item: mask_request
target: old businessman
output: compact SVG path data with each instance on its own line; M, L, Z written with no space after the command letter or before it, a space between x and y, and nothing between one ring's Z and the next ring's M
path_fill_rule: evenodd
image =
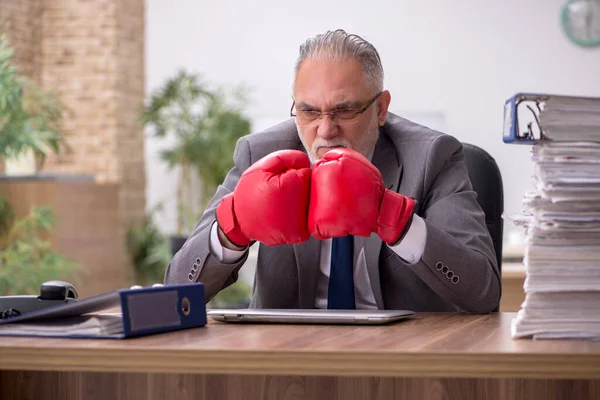
M424 127L388 112L392 94L383 88L383 68L377 51L370 43L358 36L337 29L310 38L301 45L294 72L293 101L290 118L271 128L239 139L234 152L234 166L218 189L186 243L170 262L165 275L165 283L204 282L207 300L235 281L252 245L259 245L259 250L251 308L409 309L416 311L455 311L479 313L490 312L498 306L501 292L500 278L492 241L470 183L460 142L451 136Z

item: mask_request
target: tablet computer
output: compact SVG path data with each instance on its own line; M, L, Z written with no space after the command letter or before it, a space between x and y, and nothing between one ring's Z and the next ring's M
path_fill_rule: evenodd
M207 315L214 320L224 322L272 323L311 324L352 324L373 325L384 324L409 318L413 316L415 312L408 310L340 310L318 309L212 309L207 311Z

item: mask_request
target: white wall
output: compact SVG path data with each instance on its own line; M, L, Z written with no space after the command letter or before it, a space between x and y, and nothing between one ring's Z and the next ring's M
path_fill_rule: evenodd
M450 2L439 0L402 1L394 0L380 1L350 0L289 2L277 0L236 1L166 0L147 0L147 89L151 90L181 67L203 73L207 78L220 82L246 82L254 88L253 97L255 101L250 113L257 130L285 118L289 113L291 72L299 44L307 37L326 30L340 28L361 35L373 43L380 52L386 73L385 87L392 92L391 111L428 121L463 141L474 143L488 150L500 165L505 185L505 208L507 216L517 213L532 170L528 147L502 144L503 105L505 100L518 91L532 91L580 95L600 96L600 49L581 49L570 43L562 33L559 21L560 9L567 0L507 0L500 2L475 0ZM147 146L148 194L149 206L160 200L170 200L160 222L167 232L174 228L174 181L157 161L155 155L159 144L150 139ZM509 222L505 225L507 232L516 228Z

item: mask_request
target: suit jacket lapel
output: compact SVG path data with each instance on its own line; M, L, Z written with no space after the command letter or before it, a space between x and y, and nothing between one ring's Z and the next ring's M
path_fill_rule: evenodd
M397 191L401 176L402 166L399 162L394 144L382 127L379 137L373 156L372 162L379 170L382 174L383 181L386 189ZM385 307L382 294L379 270L379 256L381 249L382 241L377 234L373 233L365 241L365 257L368 274L378 309L384 309Z

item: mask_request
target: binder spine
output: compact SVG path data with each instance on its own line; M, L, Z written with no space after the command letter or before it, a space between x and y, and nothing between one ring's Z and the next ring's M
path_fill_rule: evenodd
M205 326L207 322L204 287L202 284L197 283L186 285L166 286L159 288L148 288L125 290L121 291L121 306L123 318L123 331L125 337L139 336L189 328Z

